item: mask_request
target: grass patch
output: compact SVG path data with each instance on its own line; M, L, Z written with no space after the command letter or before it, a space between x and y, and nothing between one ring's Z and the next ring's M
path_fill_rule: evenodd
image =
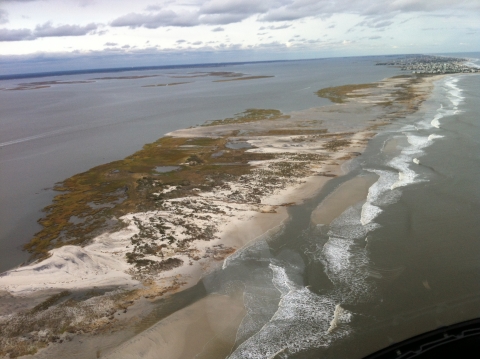
M235 115L234 117L221 120L208 121L202 126L211 126L224 125L238 123L243 123L259 121L264 120L268 120L285 119L290 117L282 114L280 110L267 109L248 109L241 113Z
M326 98L335 103L344 103L348 98L355 97L362 97L367 95L359 94L352 94L352 92L365 89L374 88L378 86L375 82L371 84L355 84L324 88L316 92L317 96L324 98Z
M324 146L324 148L330 151L337 151L341 148L348 146L352 143L351 142L350 140L340 139L334 139L332 140L327 142Z

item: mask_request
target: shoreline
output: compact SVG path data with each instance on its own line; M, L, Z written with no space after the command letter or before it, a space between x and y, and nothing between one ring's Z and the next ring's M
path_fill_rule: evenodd
M288 118L262 119L249 122L237 122L179 130L169 134L172 139L228 138L227 143L247 143L251 146L242 152L263 155L267 158L247 162L255 170L239 177L246 176L244 182L233 181L227 182L229 188L220 187L211 191L199 191L193 196L166 198L162 210L132 213L123 216L127 226L116 232L103 234L95 238L92 243L83 247L65 246L53 250L52 256L36 264L12 270L0 275L0 289L14 296L29 297L52 284L51 293L67 290L89 289L113 282L125 289L137 291L130 295L125 311L141 298L152 299L189 288L198 282L203 276L219 267L228 256L253 242L257 238L273 228L279 228L288 218L287 207L312 197L331 179L342 174L341 165L363 152L370 138L375 135L376 128L388 124L395 118L415 110L427 97L437 77L422 78L419 84L409 84L408 89L414 91L414 96L407 97L400 106L391 105L398 87L407 83L411 78L388 79L369 89L359 88L346 93L344 103L292 113ZM151 230L152 216L167 218L170 224L176 224L184 212L195 217L190 224L204 231L215 225L215 238L205 241L196 241L187 250L166 247L159 259L147 254L143 258L165 266L158 272L136 270L133 265L124 259L132 237L144 230ZM282 182L282 189L278 192L278 184L268 191L268 183L261 182L267 176L277 176L284 173L292 174ZM263 184L265 187L259 202L231 200L233 195L244 199L253 189ZM64 268L66 263L75 263L76 267L71 267L69 276L59 277L58 268ZM52 283L38 281L40 271L50 279ZM176 191L170 185L162 186L162 194ZM216 212L208 208L205 212L205 203L215 206ZM165 263L165 257L180 260L176 262ZM354 123L348 119L348 113L356 115ZM177 231L174 235L182 240L187 238ZM316 161L312 161L309 155L316 155ZM288 163L283 156L291 156ZM167 210L166 202L174 210ZM120 300L124 307L125 297Z

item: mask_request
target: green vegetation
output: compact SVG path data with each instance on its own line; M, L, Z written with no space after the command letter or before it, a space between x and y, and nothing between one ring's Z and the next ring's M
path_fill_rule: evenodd
M316 92L317 96L324 98L326 98L335 103L344 103L348 98L355 97L362 97L367 95L361 94L354 94L353 92L358 90L362 90L371 88L375 88L379 85L375 83L370 84L357 84L332 87L322 89Z

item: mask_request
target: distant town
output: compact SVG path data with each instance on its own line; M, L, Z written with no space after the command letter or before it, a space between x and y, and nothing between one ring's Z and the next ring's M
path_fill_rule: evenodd
M436 74L440 73L444 74L453 73L475 73L480 72L480 68L473 67L466 65L467 59L450 57L423 55L413 55L402 59L398 59L388 62L377 63L377 65L399 66L404 71L410 71L415 74Z

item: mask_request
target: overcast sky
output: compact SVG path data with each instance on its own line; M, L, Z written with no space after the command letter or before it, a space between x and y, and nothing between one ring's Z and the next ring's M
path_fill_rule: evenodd
M480 51L480 0L211 0L207 1L195 0L0 0L0 73L12 71L30 71L27 67L36 64L39 71L51 65L60 69L94 67L160 65L169 64L287 59L405 53L436 53Z

